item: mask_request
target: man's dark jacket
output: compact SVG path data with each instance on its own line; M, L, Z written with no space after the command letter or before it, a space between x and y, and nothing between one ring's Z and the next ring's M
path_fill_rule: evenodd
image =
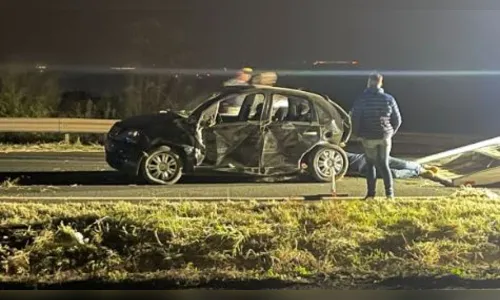
M401 115L396 101L393 96L384 92L384 90L380 88L367 88L355 102L351 111L352 127L352 134L360 138L371 139L387 139L392 137L398 130L401 125L402 121Z

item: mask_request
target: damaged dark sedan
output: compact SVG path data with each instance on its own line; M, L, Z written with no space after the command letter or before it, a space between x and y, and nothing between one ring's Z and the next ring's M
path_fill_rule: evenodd
M342 147L348 142L351 132L350 116L337 104L325 96L300 90L260 85L244 86L226 87L199 105L188 114L184 115L170 111L132 117L115 123L108 133L105 147L107 163L113 168L128 174L141 177L149 183L166 185L176 183L183 174L194 174L208 170L260 176L286 175L300 173L310 174L316 181L330 181L334 172L336 178L340 178L347 172L348 160Z

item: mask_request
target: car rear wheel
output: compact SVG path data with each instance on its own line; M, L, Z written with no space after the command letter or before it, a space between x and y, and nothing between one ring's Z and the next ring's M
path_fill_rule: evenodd
M141 166L142 176L148 183L162 185L171 185L176 183L181 178L182 174L183 165L181 157L176 152L170 148L165 146L162 146L150 152L147 158L144 159Z
M342 178L346 174L348 167L348 159L347 155L344 150L340 147L335 145L331 145L327 146L321 146L317 148L311 153L309 163L309 173L313 176L315 180L323 182L331 181L332 177L332 166L335 171L335 179L337 180Z

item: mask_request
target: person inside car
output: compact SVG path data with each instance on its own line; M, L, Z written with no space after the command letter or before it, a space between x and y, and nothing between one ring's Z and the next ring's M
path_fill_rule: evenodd
M259 103L256 107L256 109L255 113L249 120L253 121L257 121L260 120L263 109L263 103Z
M305 103L300 103L297 108L298 112L297 121L302 122L310 122L311 120L311 113L309 105L308 105Z

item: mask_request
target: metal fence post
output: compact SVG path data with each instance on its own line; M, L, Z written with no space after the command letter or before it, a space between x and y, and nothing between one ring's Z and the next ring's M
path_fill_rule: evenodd
M336 174L335 169L333 165L331 168L332 179L331 180L331 192L332 196L336 196L337 195L336 188L336 178L335 180Z

